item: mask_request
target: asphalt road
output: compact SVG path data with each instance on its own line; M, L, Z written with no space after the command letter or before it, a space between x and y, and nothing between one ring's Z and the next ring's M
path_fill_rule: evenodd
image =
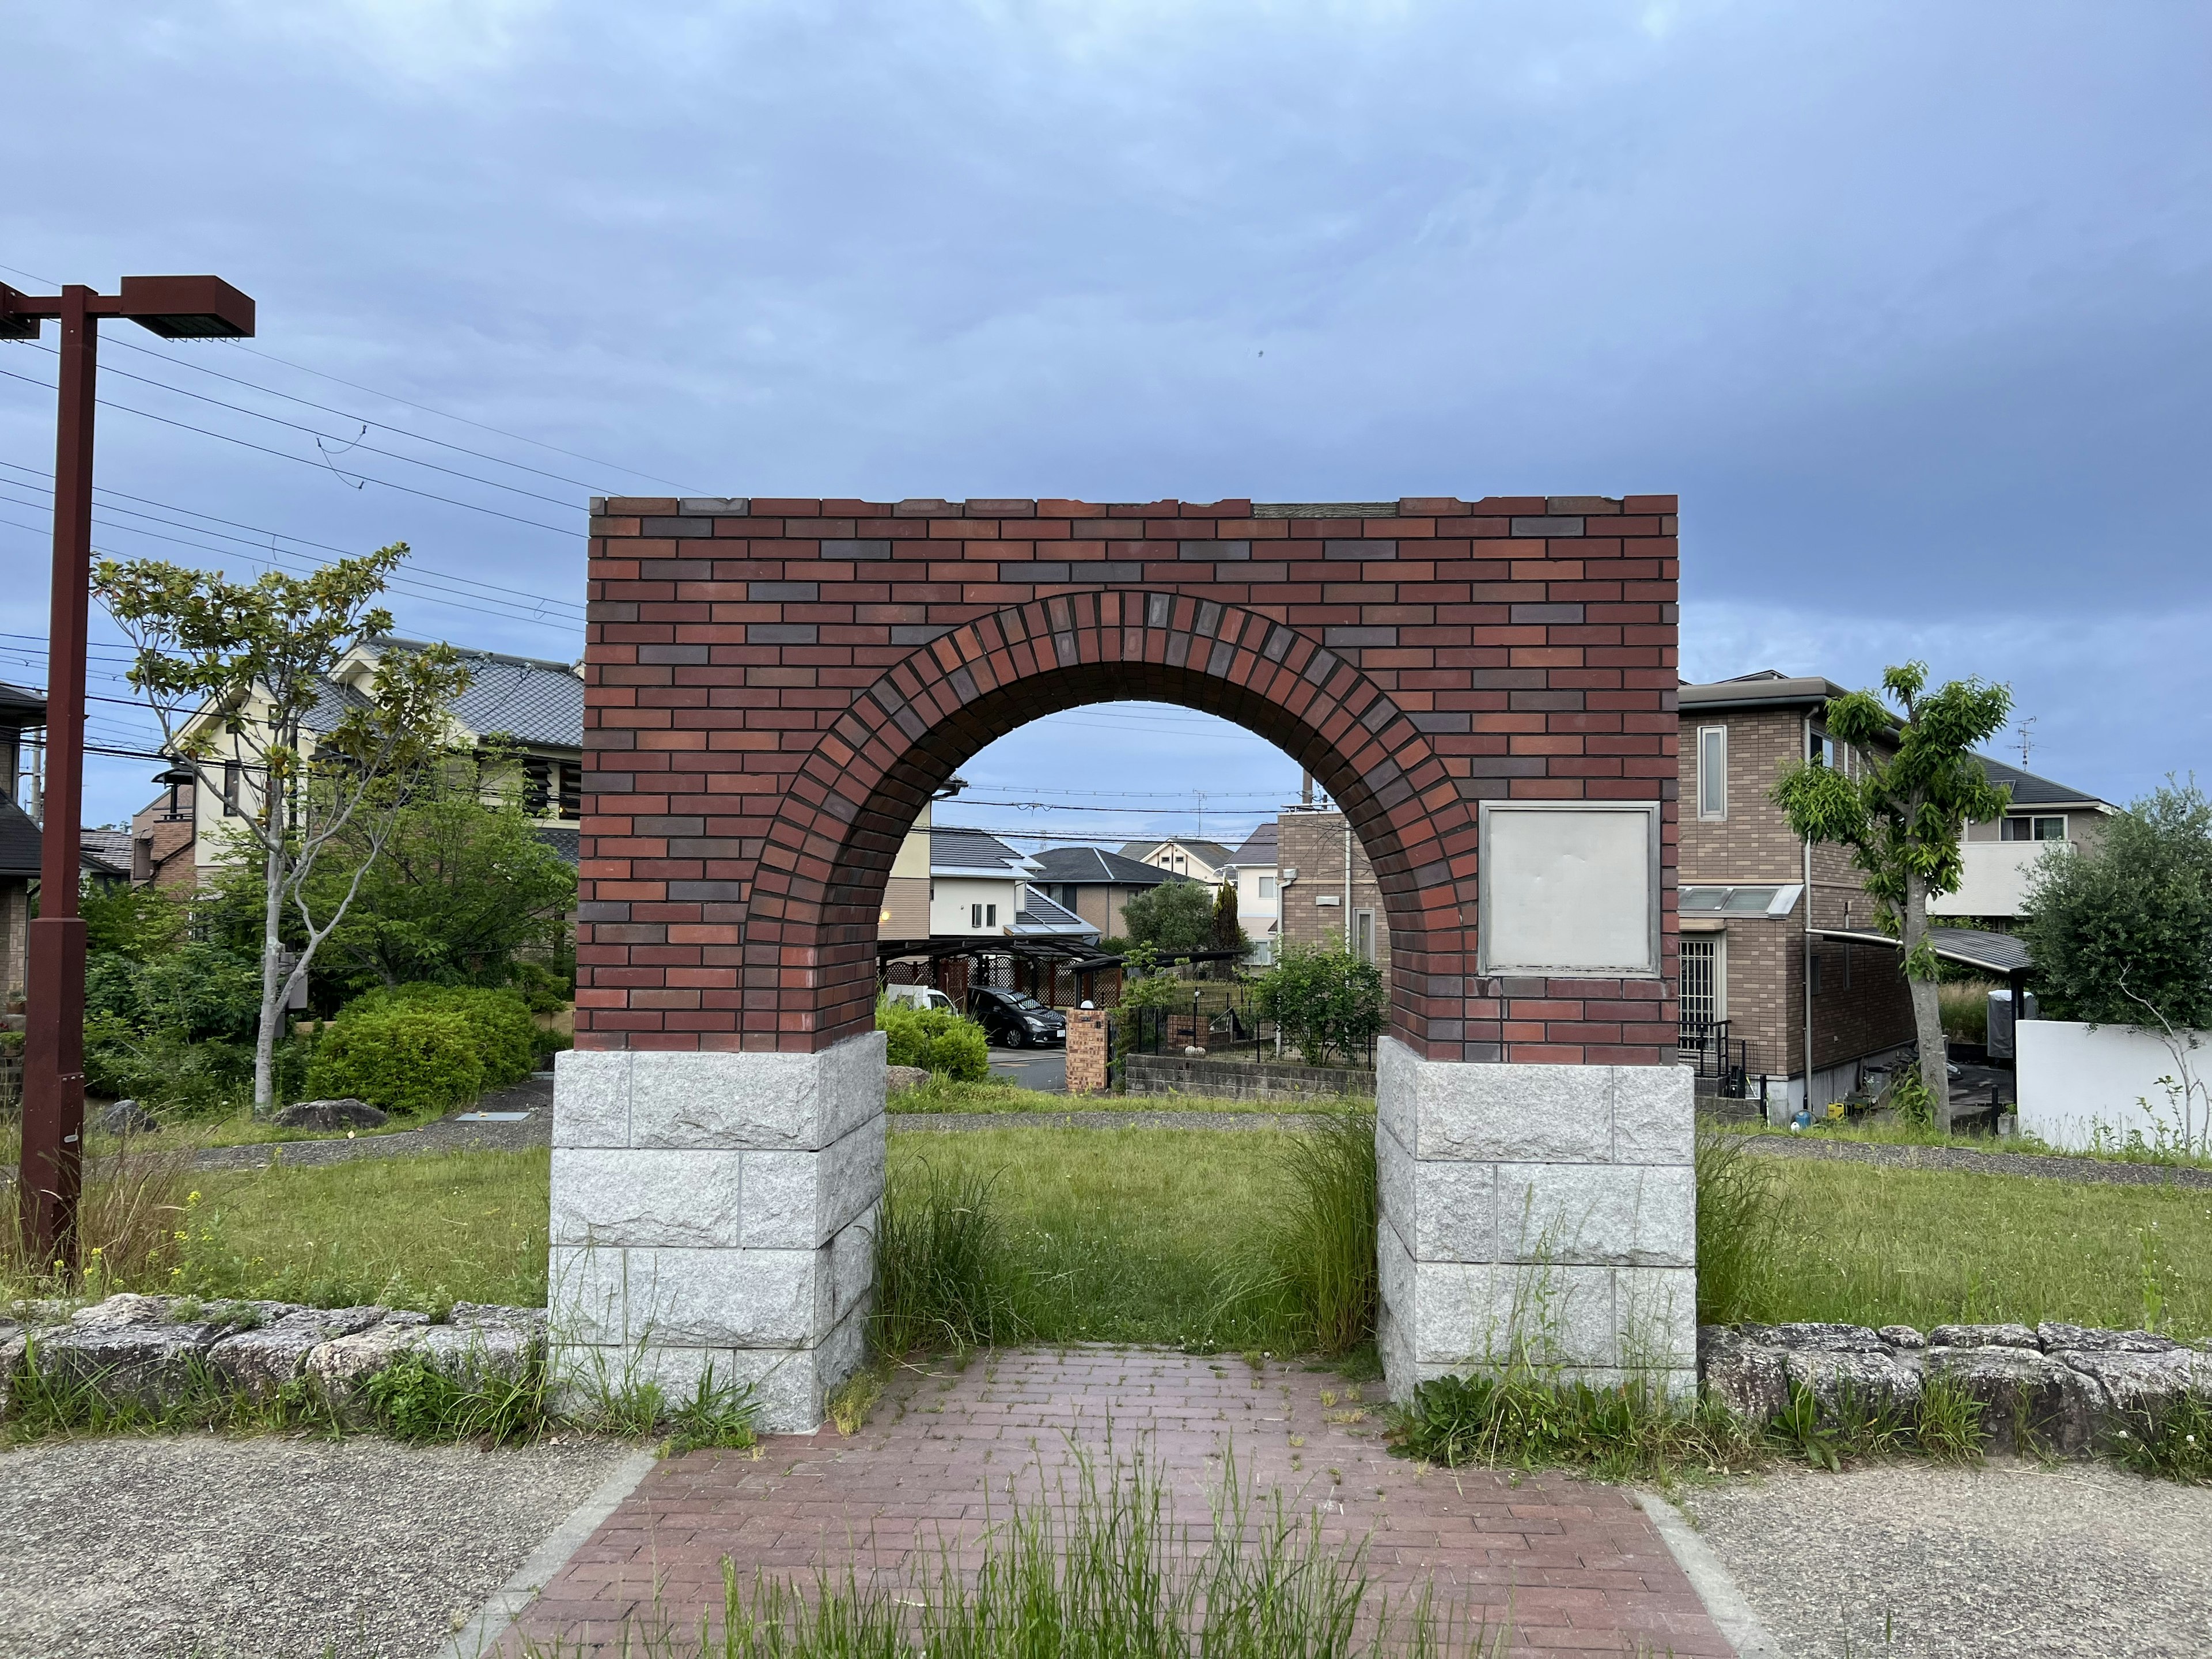
M1035 1091L1056 1093L1066 1092L1066 1050L1057 1047L1047 1049L1012 1049L994 1048L989 1051L991 1074Z

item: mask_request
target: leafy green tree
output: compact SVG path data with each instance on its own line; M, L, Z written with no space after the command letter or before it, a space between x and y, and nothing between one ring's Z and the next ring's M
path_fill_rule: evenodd
M1255 981L1255 1000L1262 1017L1273 1018L1309 1065L1324 1065L1332 1048L1349 1061L1357 1052L1364 1051L1382 1030L1387 1017L1387 996L1380 970L1338 943L1327 945L1287 945L1276 966Z
M1236 883L1224 881L1217 890L1211 921L1209 948L1217 951L1235 951L1241 955L1250 948L1249 940L1241 927L1238 914L1238 896ZM1222 979L1234 977L1236 960L1218 964Z
M2134 1027L2158 1036L2173 1056L2185 1137L2201 1141L2212 1133L2212 1103L2192 1062L2193 1033L2212 1026L2212 805L2195 784L2169 781L2107 823L2100 841L2078 848L2063 843L2051 846L2032 873L2021 933L2033 957L2045 1011L2057 1018Z
M1877 924L1902 945L1917 1037L1921 1075L1937 1128L1950 1131L1951 1113L1938 988L1939 968L1929 939L1929 900L1956 890L1961 878L1960 842L1966 823L2001 817L2009 803L2009 790L1991 784L1972 750L2003 726L2011 705L2009 689L1969 678L1928 691L1926 665L1913 662L1885 670L1882 687L1904 711L1900 720L1875 692L1860 691L1827 701L1825 719L1828 734L1861 757L1857 774L1808 760L1787 769L1771 790L1798 836L1849 848L1875 906Z
M1123 909L1126 936L1132 945L1149 945L1162 956L1207 949L1213 933L1214 899L1206 885L1199 882L1180 881L1164 883L1129 900Z
M287 1004L325 939L343 919L415 783L441 756L450 701L467 683L457 653L447 646L383 654L365 697L317 730L308 725L331 698L331 675L354 647L391 629L391 616L374 603L409 550L397 543L364 557L340 559L303 578L271 571L249 585L161 561L99 562L93 590L135 647L129 682L147 701L163 733L163 745L193 772L198 788L222 796L224 764L236 762L247 785L240 817L228 820L242 844L260 854L262 992L255 1057L255 1111L274 1103L273 1056ZM300 947L288 970L282 939L289 911L298 922ZM325 904L318 909L310 892L336 872Z
M565 917L575 902L574 871L535 834L519 799L487 805L477 793L474 767L465 763L440 769L438 783L396 812L376 856L366 857L376 826L356 822L335 840L342 855L307 883L308 907L320 914L340 915L325 941L325 970L356 988L422 981L488 986L508 984L525 961L557 953L565 940ZM358 892L347 907L342 888L362 866Z
M80 893L79 911L86 924L88 954L112 953L142 962L153 961L173 949L184 937L189 917L189 900L174 890L154 884L134 886L125 881L86 880Z

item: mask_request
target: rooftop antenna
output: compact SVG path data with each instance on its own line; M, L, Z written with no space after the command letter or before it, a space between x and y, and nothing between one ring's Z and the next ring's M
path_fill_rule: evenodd
M2032 733L2030 729L2036 721L2036 716L2026 716L2015 728L2018 733L2021 759L2021 763L2023 771L2027 770L2032 746Z

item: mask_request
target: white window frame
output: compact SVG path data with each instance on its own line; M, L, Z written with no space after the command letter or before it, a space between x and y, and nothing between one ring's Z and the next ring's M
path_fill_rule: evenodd
M1372 908L1361 908L1353 910L1352 952L1362 962L1372 963L1376 960L1376 913Z
M1727 935L1724 930L1682 935L1680 939L1680 949L1686 956L1695 946L1710 945L1711 948L1712 1012L1708 1018L1712 1024L1727 1020ZM1689 1018L1686 994L1685 990L1682 1018L1686 1024ZM1686 986L1687 972L1685 969L1678 989Z
M1728 726L1722 725L1697 727L1697 787L1698 817L1702 821L1725 821L1728 816Z
M1275 898L1275 878L1268 876L1261 876L1256 878L1257 885L1256 896L1259 901L1268 901Z

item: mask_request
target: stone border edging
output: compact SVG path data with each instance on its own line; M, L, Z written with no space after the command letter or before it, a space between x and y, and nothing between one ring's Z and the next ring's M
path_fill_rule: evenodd
M1850 1161L1889 1167L2062 1180L2077 1182L2212 1188L2212 1168L2094 1159L2085 1157L2024 1152L1984 1152L1967 1148L1832 1140L1797 1136L1753 1133L1737 1136L1748 1150L1764 1156Z
M1783 1659L1782 1650L1743 1594L1733 1574L1678 1507L1649 1490L1632 1488L1629 1496L1651 1521L1661 1539L1686 1576L1712 1621L1730 1644L1738 1659Z
M498 1645L515 1620L659 1462L659 1454L647 1449L630 1455L531 1553L505 1583L485 1600L476 1615L440 1650L435 1659L479 1659Z

